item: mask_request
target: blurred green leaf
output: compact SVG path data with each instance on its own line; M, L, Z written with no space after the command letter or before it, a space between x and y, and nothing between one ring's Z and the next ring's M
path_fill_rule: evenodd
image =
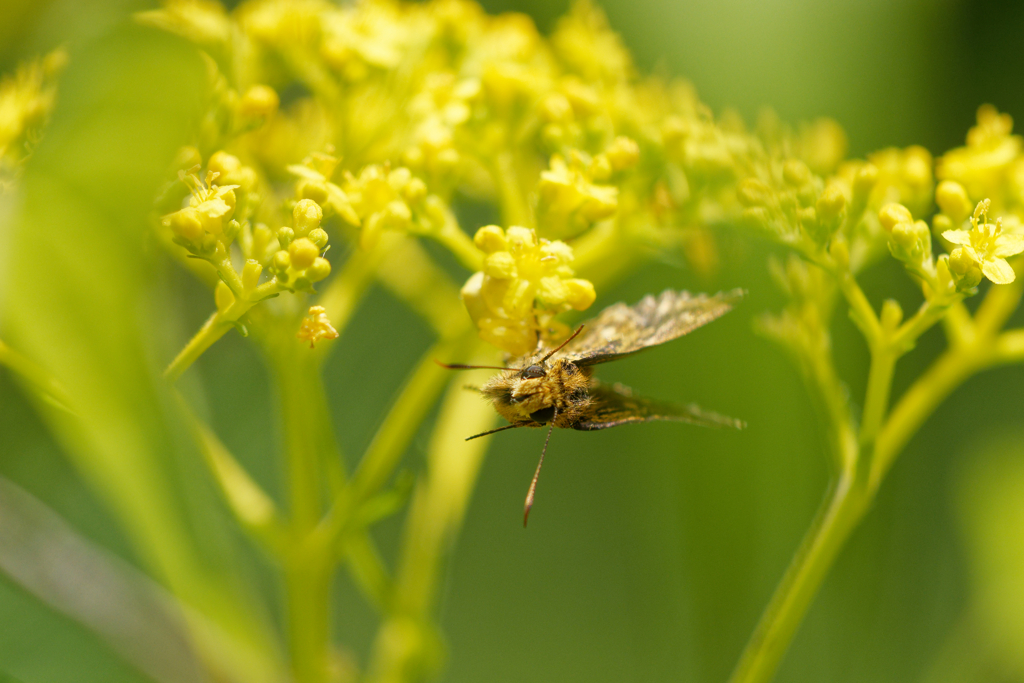
M233 680L272 680L279 665L262 612L239 584L215 520L221 516L195 448L160 375L160 319L165 315L156 291L156 265L146 247L151 199L197 115L206 80L199 54L164 33L126 25L75 54L61 85L61 98L51 126L26 171L12 227L3 315L3 338L54 376L66 389L80 420L49 416L70 457L120 517L146 565L182 600L204 655L219 674Z

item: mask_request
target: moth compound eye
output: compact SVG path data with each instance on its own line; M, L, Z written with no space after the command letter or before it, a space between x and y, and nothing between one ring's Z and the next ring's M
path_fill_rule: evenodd
M546 373L543 367L539 365L531 365L521 371L520 378L525 379L534 379L544 377Z

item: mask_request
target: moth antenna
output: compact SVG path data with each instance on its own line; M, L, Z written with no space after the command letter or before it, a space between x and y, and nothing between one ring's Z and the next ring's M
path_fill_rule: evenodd
M460 370L467 369L491 369L504 370L509 368L501 366L470 365L458 364L447 364L435 359L434 362L443 368L448 369Z
M509 429L517 428L523 426L519 424L510 424L494 429L483 432L466 438L466 441L489 435Z
M543 363L546 361L554 354L560 350L565 346L577 336L578 336L583 329L585 325L580 325L567 339L541 359L539 363Z
M535 494L538 480L548 445L550 437L554 427L554 422L557 412L556 412L551 421L539 461L530 485L526 498L524 508L524 528L526 528L530 512L534 502Z

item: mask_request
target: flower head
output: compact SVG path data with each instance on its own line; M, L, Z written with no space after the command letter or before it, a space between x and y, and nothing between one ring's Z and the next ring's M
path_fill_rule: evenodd
M301 340L310 342L310 348L314 348L316 342L322 339L334 339L338 338L339 334L336 329L332 326L327 316L326 309L322 306L313 306L308 309L307 315L302 321L297 337Z
M1024 235L1003 233L1002 221L999 217L994 224L988 222L988 212L990 201L986 198L978 204L971 218L971 230L948 230L943 233L943 237L950 242L959 246L950 253L950 268L954 275L964 276L971 271L972 267L980 267L982 274L996 284L1007 284L1014 281L1016 274L1004 258L1024 252Z
M462 298L482 338L514 356L532 352L536 347L541 333L548 325L555 314L572 309L583 310L589 307L596 297L593 285L587 280L573 278L571 247L560 241L539 240L533 230L517 226L510 227L507 231L493 225L479 229L474 239L477 246L487 254L482 271L473 275L462 289Z

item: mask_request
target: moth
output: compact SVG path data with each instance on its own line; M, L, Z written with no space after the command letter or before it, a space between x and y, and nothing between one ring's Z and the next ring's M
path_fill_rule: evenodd
M554 427L588 431L596 431L627 424L660 420L685 422L710 427L744 428L744 422L704 410L694 404L682 406L640 397L625 385L603 383L593 376L594 366L619 359L685 335L727 313L744 295L743 289L710 295L667 290L657 297L649 295L633 306L617 303L604 309L597 317L582 324L563 343L553 347L541 342L533 353L511 360L506 367L440 364L449 369L496 369L501 371L477 389L510 424L466 438L473 439L510 429L549 426L540 458L528 491L524 508L525 527L535 498L537 483L550 437Z

